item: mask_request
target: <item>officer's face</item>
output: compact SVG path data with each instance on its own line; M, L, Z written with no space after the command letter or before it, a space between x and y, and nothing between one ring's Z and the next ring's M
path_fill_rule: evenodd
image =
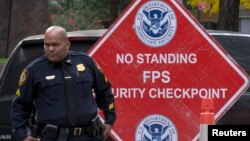
M67 55L70 44L70 43L67 39L67 38L64 34L60 34L60 32L48 32L50 33L45 33L44 47L45 53L50 61L53 62L59 62L63 60Z

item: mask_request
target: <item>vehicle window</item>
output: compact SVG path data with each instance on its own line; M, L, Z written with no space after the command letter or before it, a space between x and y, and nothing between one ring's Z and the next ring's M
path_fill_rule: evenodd
M5 79L4 77L3 80L4 82L1 87L2 91L1 96L10 95L14 95L17 87L19 78L22 70L32 61L43 54L44 53L43 48L43 41L39 41L41 42L33 43L28 43L21 45L21 47L15 52L17 53L13 59L12 57L12 62L9 62L10 65L6 71ZM71 41L71 46L70 50L87 52L94 43L96 42L97 38L91 38L91 39L79 41Z
M250 74L250 54L250 37L238 36L229 36L217 35L213 37L220 43L220 44L230 55L248 74L249 76ZM250 88L246 91L250 92Z

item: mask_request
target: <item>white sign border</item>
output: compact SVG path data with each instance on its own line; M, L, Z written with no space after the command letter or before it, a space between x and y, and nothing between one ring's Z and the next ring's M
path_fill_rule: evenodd
M200 33L211 45L235 70L244 80L245 82L235 94L215 115L215 119L217 119L227 108L229 106L233 103L234 99L235 99L246 89L249 84L249 80L243 72L227 57L225 53L222 52L222 51L209 37L200 27L200 26L196 24L196 23L185 11L180 5L180 3L175 0L171 0L171 1L176 7L186 18ZM110 36L118 27L131 12L141 1L142 0L136 0L135 2L120 19L115 24L103 38L98 43L89 53L90 56L92 56ZM119 141L123 141L122 140L113 130L111 132L115 138ZM197 141L199 137L199 132L193 139L192 141Z

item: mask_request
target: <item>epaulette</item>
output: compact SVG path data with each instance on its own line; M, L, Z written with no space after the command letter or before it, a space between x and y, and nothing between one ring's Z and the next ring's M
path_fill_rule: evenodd
M69 51L69 55L70 53L71 55L76 56L80 55L81 56L82 55L87 56L87 54L83 52L77 51Z
M90 56L83 52L77 51L69 51L69 54L72 56L80 56L90 58Z
M41 56L30 63L27 67L28 68L29 68L37 64L46 60L47 60L47 57L44 55Z

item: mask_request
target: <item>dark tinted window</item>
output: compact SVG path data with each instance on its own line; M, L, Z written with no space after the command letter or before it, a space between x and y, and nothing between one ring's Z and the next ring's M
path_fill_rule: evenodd
M12 65L8 67L5 73L6 73L4 76L2 85L0 89L2 89L1 92L1 96L12 95L16 94L15 93L19 78L21 72L25 66L26 66L32 61L43 54L44 53L43 48L43 40L42 40L35 43L25 43L21 45L21 47L17 49L14 55L13 53L13 58L10 58L10 62L8 62L8 64ZM97 38L91 38L87 40L86 39L84 40L78 41L80 40L75 40L71 41L71 46L70 50L80 51L87 52L93 45L97 40Z
M248 74L249 76L250 74L250 36L243 36L225 35L213 35L213 36L220 44L230 55ZM247 90L250 91L250 89Z

